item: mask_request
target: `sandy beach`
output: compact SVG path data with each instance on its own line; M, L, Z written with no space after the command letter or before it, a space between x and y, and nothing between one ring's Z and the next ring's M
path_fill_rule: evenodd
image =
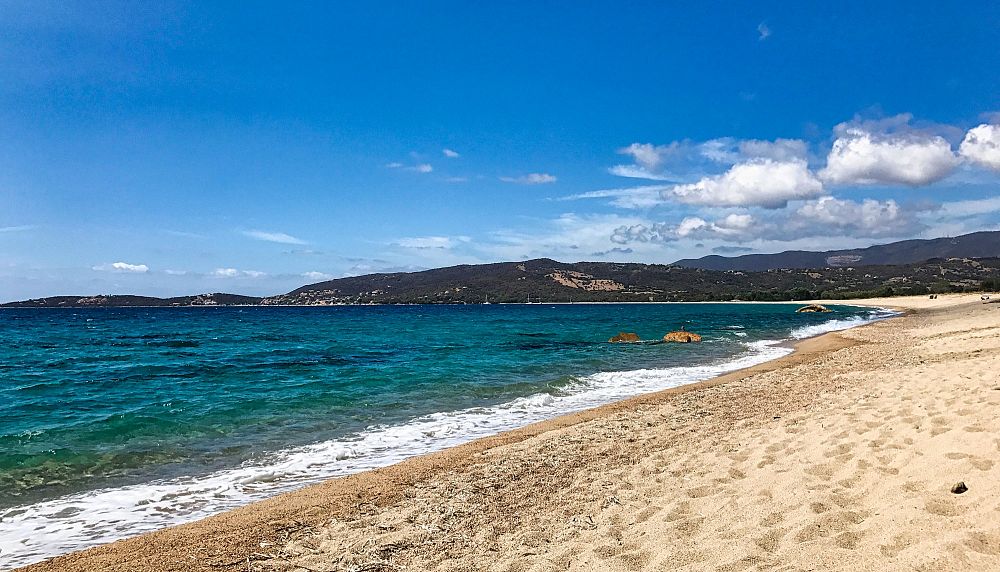
M604 570L1000 570L1000 304L981 304L978 295L943 295L933 301L925 296L848 302L908 309L906 316L802 341L790 356L704 382L644 396L548 421L373 471L334 480L199 521L53 559L23 569L35 572L59 570L215 570L292 571L489 570L493 571ZM958 481L968 488L960 495L951 491Z

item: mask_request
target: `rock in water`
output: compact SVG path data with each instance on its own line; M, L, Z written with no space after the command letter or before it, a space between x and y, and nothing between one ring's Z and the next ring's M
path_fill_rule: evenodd
M796 310L797 313L820 313L833 312L828 308L819 304L809 304L811 305L804 306Z
M955 494L961 494L969 490L964 481L960 481L951 487L951 492Z
M635 333L619 332L619 334L609 339L609 343L630 343L639 342L640 340L639 336Z
M703 337L698 334L681 330L667 333L662 339L666 342L674 342L681 343L700 342Z

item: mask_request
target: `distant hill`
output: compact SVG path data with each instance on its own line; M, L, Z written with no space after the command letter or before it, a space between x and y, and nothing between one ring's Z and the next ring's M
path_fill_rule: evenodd
M260 303L262 298L222 293L213 293L190 296L163 298L128 295L63 296L50 297L0 304L0 307L69 307L73 308L92 307L147 307L256 305Z
M799 252L730 258L714 257L738 268L708 269L675 265L599 262L564 263L549 259L447 267L417 272L383 273L341 278L303 286L286 294L260 298L221 293L171 298L114 295L96 296L63 296L8 303L4 307L89 307L269 305L415 304L697 301L730 300L797 300L817 298L837 299L935 292L975 291L1000 286L1000 232L985 232L946 239L907 241L861 249L813 253ZM764 270L741 270L752 265Z
M597 262L563 263L548 259L478 265L463 265L417 272L374 274L330 280L302 287L287 294L264 298L261 305L402 304L448 303L615 302L742 300L792 300L816 298L837 299L870 296L977 290L1000 279L1000 258L981 259L953 258L928 260L917 264L774 270L755 272L706 270L668 265Z
M711 255L696 259L684 259L674 262L679 266L715 270L763 271L782 268L788 269L911 264L937 258L945 259L958 257L971 258L1000 257L1000 231L983 231L955 237L920 240L908 240L858 249L836 250L822 252L804 251L787 251L775 254L752 254L730 257Z

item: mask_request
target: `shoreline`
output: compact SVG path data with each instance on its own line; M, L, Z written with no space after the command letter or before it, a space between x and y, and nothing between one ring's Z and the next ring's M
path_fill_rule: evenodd
M550 419L439 451L411 458L392 465L326 481L196 521L50 559L23 568L30 571L75 569L146 570L216 569L231 563L258 559L261 548L279 543L289 530L320 527L331 520L353 514L361 504L387 506L403 498L406 489L425 481L468 468L484 454L589 422L629 413L644 408L664 405L682 396L817 361L837 351L865 343L844 334L842 330L794 341L795 351L788 355L706 380L638 396ZM890 298L861 302L859 306L891 307ZM890 320L881 320L875 323L901 320L913 314L914 309L897 306L894 310L907 312ZM935 308L921 308L917 313Z

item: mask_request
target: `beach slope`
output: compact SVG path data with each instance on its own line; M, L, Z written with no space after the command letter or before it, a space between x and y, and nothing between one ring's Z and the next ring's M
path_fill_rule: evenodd
M26 568L34 572L54 570L277 570L286 571L379 570L998 570L1000 559L1000 304L981 304L976 296L943 296L939 298L872 300L864 303L910 308L907 316L804 341L791 356L713 380L634 399L546 422L382 469L335 480L200 521L54 559ZM960 480L968 490L951 492Z

